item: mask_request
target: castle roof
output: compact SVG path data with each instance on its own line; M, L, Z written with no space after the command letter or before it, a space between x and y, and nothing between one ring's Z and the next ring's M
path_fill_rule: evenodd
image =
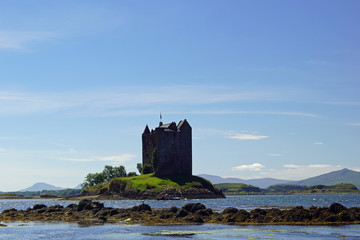
M149 134L150 132L148 125L147 124L144 130L143 134Z
M182 120L181 120L178 125L177 128L180 129L182 129L180 128L186 125L190 126L186 119Z
M175 122L171 122L173 123L163 124L160 126L158 127L161 129L165 129L165 131L167 130L171 130L176 131L177 129L176 123Z
M186 119L182 120L181 120L177 126L175 122L167 123L168 124L164 124L161 122L160 121L159 127L156 128L155 131L157 130L164 131L179 131L185 126L187 126L191 128L189 124ZM149 128L147 124L144 130L143 134L148 134L150 133L150 129ZM155 130L151 130L152 133Z

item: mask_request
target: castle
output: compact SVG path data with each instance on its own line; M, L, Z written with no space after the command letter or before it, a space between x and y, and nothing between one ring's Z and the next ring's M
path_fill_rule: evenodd
M150 131L148 126L146 125L145 129L142 135L142 162L143 166L148 165L152 165L156 176L163 176L177 174L181 174L192 175L192 129L186 119L181 121L180 121L178 125L174 122L168 124L164 124L160 121L159 125L160 126Z

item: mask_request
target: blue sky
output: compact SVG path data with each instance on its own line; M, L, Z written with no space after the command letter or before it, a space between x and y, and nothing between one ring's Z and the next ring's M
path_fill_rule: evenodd
M18 190L40 181L63 187L73 187L82 182L87 173L101 171L105 165L124 165L128 171L136 171L136 163L141 162L141 134L146 124L153 128L157 127L161 111L164 123L188 119L193 129L193 172L248 179L268 177L297 180L344 168L360 170L360 62L359 1L196 1L45 1L1 1L0 6L0 157L1 164L0 191Z

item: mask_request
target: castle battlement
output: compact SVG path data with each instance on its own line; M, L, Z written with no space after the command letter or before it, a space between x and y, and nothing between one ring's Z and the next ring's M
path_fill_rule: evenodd
M142 135L142 153L143 157L142 162L143 166L148 165L152 165L152 156L155 149L157 149L157 162L154 170L156 175L160 176L162 175L183 174L192 175L192 129L186 119L176 124L175 122L164 124L161 121L158 127L150 131L149 127L146 125L145 129Z

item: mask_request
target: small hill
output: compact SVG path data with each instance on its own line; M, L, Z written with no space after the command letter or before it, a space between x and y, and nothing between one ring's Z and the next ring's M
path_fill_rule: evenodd
M358 188L360 188L360 172L355 171L344 168L344 169L332 172L314 177L299 181L288 183L286 184L299 185L311 186L316 185L334 185L342 183L348 183L353 184Z
M57 187L46 183L40 182L39 183L35 183L35 184L25 189L18 191L21 192L31 192L35 191L52 190L63 190L63 188Z
M289 192L302 191L306 190L307 187L305 186L294 185L288 184L280 184L278 185L273 185L269 187L265 190L267 194L288 194Z
M254 186L241 183L222 183L218 184L214 184L214 186L220 189L224 194L229 195L254 195L263 194L261 189L257 187Z
M129 177L112 178L109 183L96 185L83 191L82 196L94 196L100 199L155 199L166 194L176 197L185 198L224 198L224 196L220 190L216 188L207 180L197 176L177 175L162 177L157 177L152 174L142 174L144 175Z
M252 179L246 180L238 178L225 178L218 176L214 175L202 174L197 175L208 180L212 183L214 184L225 183L241 183L254 186L261 188L266 188L272 185L282 184L292 182L289 180L283 180L271 178Z

